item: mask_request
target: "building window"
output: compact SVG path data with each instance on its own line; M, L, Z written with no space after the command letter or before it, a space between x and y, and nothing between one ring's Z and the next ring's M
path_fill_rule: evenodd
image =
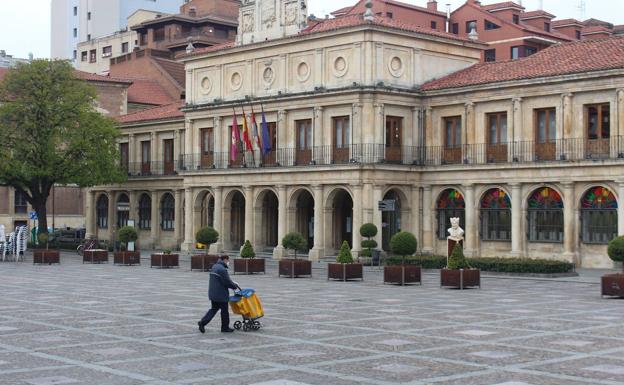
M513 17L513 23L515 24L519 24L520 20L520 18L518 14L514 14Z
M535 109L535 121L534 125L535 129L535 156L536 160L555 160L556 156L556 108L549 108L545 109Z
M109 203L107 195L101 195L98 199L96 205L96 220L98 228L104 229L108 227L108 207Z
M87 34L87 41L90 41L91 39L91 34Z
M138 225L140 229L147 230L151 228L151 205L152 205L150 196L147 194L142 194L139 201L139 221Z
M563 228L564 224L563 211L564 206L561 198L558 192L548 187L544 187L534 191L531 195L528 201L528 240L534 242L563 243ZM567 220L574 220L571 217Z
M452 25L451 32L454 34L459 34L459 24L457 23L453 23Z
M73 8L73 15L76 16L78 15L78 8L79 7L75 6Z
M484 57L485 62L495 62L496 60L496 49L487 49L489 50L485 50Z
M475 26L475 32L477 29L477 25L476 20L470 20L472 21L467 21L465 25L466 25L466 33L470 33L471 31L471 26L473 22Z
M544 25L544 29L546 32L550 32L551 30L551 24L547 22L545 22Z
M515 46L511 48L511 58L515 60L521 58L530 56L536 53L537 49L533 47L527 46Z
M386 15L387 17L392 19L393 17L393 13L391 12L386 12Z
M129 145L126 141L126 143L120 143L119 145L120 157L120 164L123 169L127 171L129 168Z
M438 227L437 232L438 239L447 239L447 228L450 227L450 218L456 217L460 218L459 226L464 228L465 218L465 204L463 195L458 191L454 189L446 189L439 196L436 207L437 209Z
M128 222L130 209L129 202L129 198L127 194L121 194L117 201L117 229L122 227L127 226Z
M165 40L165 29L164 27L160 27L153 30L153 41L156 42Z
M95 63L97 60L97 50L95 49L91 50L90 49L89 58L89 62L91 63Z
M124 53L128 53L129 51L129 44L128 42L124 42L123 44L122 42L121 48L121 52Z
M610 104L602 104L600 105L592 105L586 106L587 122L586 121L587 133L587 137L589 140L600 139L608 139L610 136Z
M91 12L88 12L87 15L87 20L91 20Z
M311 156L312 142L312 119L296 120L295 122L296 136L296 145L297 149L296 156L296 165L306 165L310 164L312 160Z
M576 30L575 32L576 38L577 40L581 40L582 36L582 34L580 30Z
M484 22L484 26L485 30L490 30L499 29L500 27L500 26L488 20L485 20Z
M214 140L213 129L211 128L206 128L208 129L203 129L201 130L202 142L202 154L206 155L208 154L212 154L214 151Z
M511 203L509 197L503 189L495 188L487 191L481 200L481 239L487 241L511 241Z
M452 164L461 163L462 157L462 123L461 116L457 116L453 117L447 117L443 118L444 132L444 141L443 160L445 164Z
M17 214L26 214L28 210L27 203L26 195L25 193L21 191L15 190L14 199L14 212Z
M175 201L173 196L169 193L165 193L161 201L161 229L165 231L173 231L175 227Z
M77 59L77 50L73 50L73 60L76 61Z
M88 59L88 52L86 51L82 51L81 54L81 60L82 62L86 62Z
M73 28L73 37L76 38L77 38L78 34L77 28Z
M333 136L333 161L336 163L345 163L349 160L350 138L351 140L350 131L350 116L332 117L332 123L334 135Z
M588 244L606 244L618 235L618 222L617 211L618 205L614 195L609 189L599 186L592 188L585 193L581 201L581 216L582 242Z
M437 29L437 22L435 21L431 21L431 25L430 23L432 29Z
M108 57L112 56L112 46L105 46L107 47L103 47L102 52L102 57Z
M498 113L491 113L487 114L488 130L488 144L505 144L507 141L507 112L500 112Z

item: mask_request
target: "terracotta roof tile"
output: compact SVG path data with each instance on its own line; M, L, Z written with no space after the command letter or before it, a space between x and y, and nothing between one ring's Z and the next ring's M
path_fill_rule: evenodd
M342 16L348 13L353 7L354 6L348 6L336 10L330 13L331 15L336 16Z
M178 118L182 119L185 115L179 110L184 106L184 102L177 102L171 104L148 109L130 114L120 116L115 119L120 123L125 124L144 122L151 121L169 120Z
M534 10L536 11L523 12L520 16L521 20L524 19L532 18L541 16L544 17L552 19L556 16L543 10Z
M602 33L612 34L612 30L606 27L602 26L590 26L589 27L585 27L581 30L583 35L589 34Z
M552 26L555 27L559 27L567 25L577 25L582 26L582 22L579 21L575 19L570 18L566 19L552 20Z
M77 70L74 71L76 77L88 81L102 82L119 83L131 84L133 80L118 78L113 78L109 76L106 76L94 74Z
M509 2L505 2L495 3L487 5L483 5L481 6L484 10L488 11L496 9L505 8L510 8L525 9L523 6L514 2L508 1Z
M424 91L466 87L470 86L518 80L549 77L561 75L583 73L613 69L624 69L624 36L618 36L603 39L580 41L555 45L541 51L529 57L517 60L492 63L481 63L439 79L426 83L420 88Z
M233 41L229 41L229 42L207 47L198 48L193 51L193 53L189 54L182 52L176 54L176 58L195 56L196 55L211 52L213 52L225 49L231 48L235 46L235 42Z
M170 60L156 57L151 58L166 71L178 84L180 86L183 88L185 87L186 77L184 66L184 64Z
M377 8L374 3L382 3L389 4L394 6L411 10L421 12L432 14L439 16L446 16L445 12L431 10L425 7L422 7L394 0L373 0L373 10L374 12ZM357 10L359 4L365 0L359 0L351 9L348 13L354 15ZM361 11L360 14L364 14Z
M170 104L176 101L167 93L159 83L153 80L145 79L133 79L133 83L128 89L128 102L133 103L157 105L165 105Z

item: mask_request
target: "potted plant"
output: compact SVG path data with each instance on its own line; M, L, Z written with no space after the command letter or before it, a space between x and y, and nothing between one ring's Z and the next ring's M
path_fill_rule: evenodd
M117 234L120 242L121 242L121 251L115 251L113 254L114 264L129 265L140 264L140 251L136 250L130 251L127 250L127 245L131 242L135 242L138 238L138 234L135 228L131 226L124 226L119 229Z
M179 267L179 254L173 254L171 249L167 248L168 249L164 249L162 253L151 254L151 267L166 268Z
M608 274L601 277L602 296L611 296L624 297L624 273L615 273L613 274ZM609 257L615 262L619 262L624 263L624 241L624 236L620 236L615 238L609 242L607 252ZM624 264L623 265L624 270Z
M311 261L307 260L297 260L297 251L302 250L307 246L307 242L301 234L297 232L293 232L286 234L282 240L282 246L287 250L294 250L294 259L283 259L278 262L278 276L287 275L292 278L306 275L311 277Z
M349 279L363 279L363 264L359 263L354 263L353 257L347 241L343 241L339 254L336 259L336 263L328 263L328 279L335 279L345 281Z
M461 290L467 287L480 287L480 270L471 268L468 263L463 253L463 249L460 243L457 243L448 259L448 263L446 268L441 269L440 283L441 287L451 287L458 288Z
M384 266L384 283L395 283L400 285L404 285L407 283L418 283L422 284L421 279L421 267L416 265L405 265L405 258L414 254L417 248L417 241L414 235L409 232L398 232L390 239L390 247L392 252L397 255L401 256L401 264Z
M33 264L47 264L60 263L60 252L58 249L50 250L49 247L49 233L38 233L37 238L40 245L45 244L46 248L44 249L37 249L33 250Z
M196 242L203 245L205 252L200 254L191 255L191 270L209 271L212 267L219 259L219 255L212 255L208 254L209 249L212 244L217 242L219 238L219 234L213 227L207 226L200 229L195 235Z
M248 274L255 273L265 273L265 262L264 258L255 258L256 256L254 249L249 240L246 240L240 253L240 258L234 259L234 273L244 273Z
M360 227L360 235L365 238L361 243L362 249L359 259L361 263L373 265L375 261L373 257L373 249L377 248L378 245L376 241L372 238L376 236L378 231L377 227L372 223L366 223Z

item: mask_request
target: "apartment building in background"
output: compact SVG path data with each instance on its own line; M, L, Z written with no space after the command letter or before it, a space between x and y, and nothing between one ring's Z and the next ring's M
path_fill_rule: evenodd
M18 63L23 62L21 63L26 63L30 61L32 61L32 54L30 54L28 59L21 58L17 58L12 55L7 54L5 50L0 50L0 68L8 68L13 67Z

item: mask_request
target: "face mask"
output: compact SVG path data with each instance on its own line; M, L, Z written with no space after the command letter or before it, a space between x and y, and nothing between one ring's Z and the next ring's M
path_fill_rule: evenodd
M226 263L225 261L225 265L228 267L229 267L230 263L228 260Z

